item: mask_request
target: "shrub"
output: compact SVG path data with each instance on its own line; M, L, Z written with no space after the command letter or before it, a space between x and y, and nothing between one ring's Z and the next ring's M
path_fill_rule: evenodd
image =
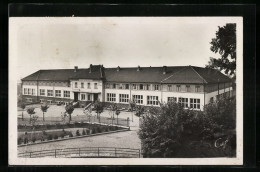
M73 135L71 131L69 134L69 137L73 137Z
M36 137L32 137L32 142L35 143L36 139Z
M84 129L83 128L82 135L86 135L86 133Z
M28 142L28 138L26 136L24 139L24 144L27 144Z
M22 138L19 137L18 140L18 145L22 144Z
M101 133L102 131L102 130L101 126L98 126L97 129L97 133Z
M64 138L65 134L63 133L59 136L62 138Z
M43 135L47 135L46 131L44 129L42 132Z
M90 129L87 128L86 130L86 134L89 135L90 135Z
M78 129L76 132L76 136L80 136L80 133Z
M58 139L58 135L56 133L54 136L54 139Z
M50 133L50 136L49 134L47 140L52 140L53 138L53 137Z
M108 132L109 132L109 127L105 127L105 131Z
M96 132L96 128L93 128L92 130L92 134L95 134Z

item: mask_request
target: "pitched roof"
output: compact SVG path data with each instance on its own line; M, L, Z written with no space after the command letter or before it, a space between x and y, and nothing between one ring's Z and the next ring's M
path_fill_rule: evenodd
M54 81L54 80L61 81L68 81L71 79L95 79L99 80L104 79L109 82L117 82L140 83L181 83L185 84L208 83L227 82L231 82L230 78L220 72L216 70L192 66L167 66L166 70L167 72L163 75L164 67L141 67L138 72L137 67L133 68L119 68L119 72L117 68L105 68L100 65L92 65L90 73L90 68L86 69L77 69L77 72L74 72L74 69L67 69L45 70L40 70L22 79L23 81L30 80L41 80L45 81L49 80Z
M43 81L56 81L54 80L61 81L69 81L69 78L74 75L74 69L52 69L50 70L40 70L22 79L22 81L40 80Z

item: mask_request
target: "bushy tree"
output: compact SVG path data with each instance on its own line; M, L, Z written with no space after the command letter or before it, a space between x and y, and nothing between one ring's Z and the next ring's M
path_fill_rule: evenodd
M220 130L220 125L212 119L210 115L201 111L198 111L185 109L179 104L175 102L169 102L165 104L161 104L161 108L151 108L148 113L147 113L142 116L143 120L138 133L140 140L141 138L143 155L145 157L207 157L228 156L232 153L218 149L214 147L214 140L215 142L214 134Z
M74 107L71 103L67 105L66 104L65 109L66 113L69 114L69 124L72 119L72 116L71 116L74 110Z
M211 45L210 50L215 53L219 53L221 56L221 58L212 58L211 56L209 63L205 66L209 68L219 69L220 71L224 70L225 73L230 75L231 76L236 74L236 24L234 23L229 23L222 27L219 27L217 32L216 33L216 38L213 38L211 42L210 43Z
M136 103L134 99L132 100L133 101L129 100L129 109L132 113L132 123L133 121L133 113L135 109L136 105Z
M117 109L115 113L116 113L117 117L117 126L118 124L118 117L120 113L120 110Z
M30 119L29 123L31 124L31 116L36 113L35 112L34 110L36 109L32 107L28 108L27 111L28 115L29 113Z
M110 108L112 112L112 123L113 125L114 118L114 114L118 109L117 105L114 103L110 105Z
M42 106L41 104L41 110L43 113L43 121L45 121L44 115L45 111L46 113L49 107L47 104L43 104Z
M104 109L104 107L103 103L102 103L98 101L97 100L94 104L94 109L97 114L98 120L99 118L99 124L100 122L100 116Z

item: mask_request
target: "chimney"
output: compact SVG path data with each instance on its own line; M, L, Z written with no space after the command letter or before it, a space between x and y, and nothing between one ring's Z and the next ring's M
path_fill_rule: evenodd
M120 71L120 67L118 65L117 70L118 73Z
M167 66L163 66L163 74L166 74L167 72Z
M138 65L137 71L140 71L140 66Z
M78 70L78 66L74 66L74 72L77 72Z
M104 72L103 69L104 71L103 65L101 65L100 70L101 77L102 79L104 77L103 72Z
M90 74L92 71L92 64L90 64L89 71Z

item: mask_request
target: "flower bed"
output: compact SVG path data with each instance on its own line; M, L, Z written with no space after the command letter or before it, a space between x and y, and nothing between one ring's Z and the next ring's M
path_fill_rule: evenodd
M74 123L76 124L54 125L42 125L34 126L34 130L32 126L18 126L19 130L18 135L18 145L27 144L31 144L55 140L61 140L65 138L70 138L82 136L92 135L106 133L110 132L119 131L123 129L126 130L127 128L117 126L107 125L98 124L84 123Z

